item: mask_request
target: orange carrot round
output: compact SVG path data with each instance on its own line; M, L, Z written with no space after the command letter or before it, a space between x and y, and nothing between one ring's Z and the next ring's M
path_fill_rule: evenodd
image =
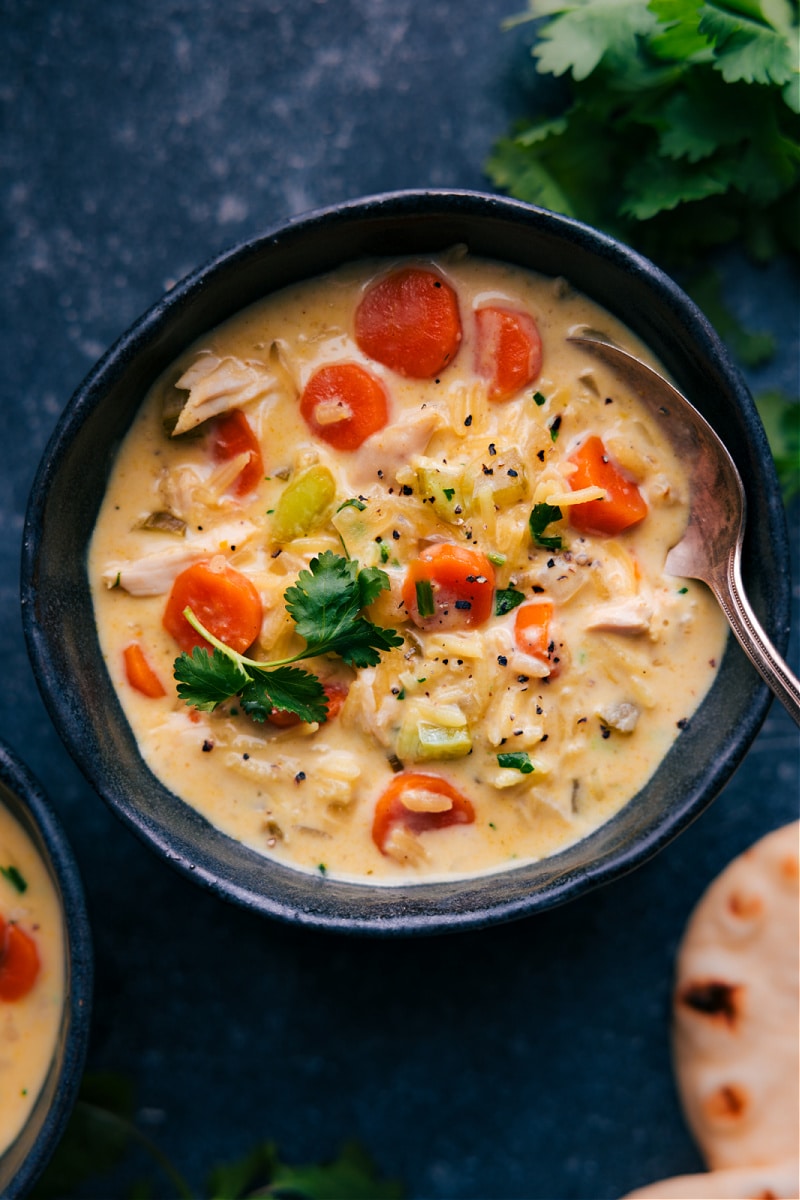
M322 367L313 374L303 392L300 403L300 411L312 432L334 448L347 451L357 449L369 436L383 428L388 418L387 396L382 383L362 366L354 363L341 363Z
M523 604L515 610L514 635L517 646L524 653L543 659L548 658L548 647L550 643L550 624L553 618L554 606L550 600L542 599Z
M475 372L489 382L489 399L496 401L506 400L537 379L542 369L542 343L538 328L533 318L525 311L493 306L487 306L475 310L476 336Z
M368 356L406 377L423 379L435 377L454 359L462 338L462 329L456 293L440 274L430 269L404 267L393 271L368 287L357 309L355 317L355 335L358 346Z
M40 960L35 940L16 924L8 923L0 915L0 1000L11 1002L19 1000L29 993L36 981L40 968Z
M426 548L408 567L402 590L403 603L412 621L420 628L455 628L476 626L485 622L492 614L495 579L494 567L483 552L449 543L439 543Z
M234 409L216 419L213 423L211 435L212 455L216 462L223 462L248 453L249 459L236 479L232 489L237 497L244 496L255 488L264 474L263 458L258 440L245 414L239 409Z
M125 669L128 682L131 687L148 697L156 699L166 695L166 691L159 678L148 661L140 644L131 642L123 651Z
M402 772L395 776L377 801L373 821L372 838L381 853L386 853L386 845L394 828L401 824L414 834L438 830L456 824L471 824L476 819L473 804L445 779L436 775L412 772ZM424 791L439 795L452 802L448 809L439 812L413 811L405 807L402 796L412 790Z
M625 476L618 466L612 462L600 437L595 435L586 439L569 458L577 469L568 478L573 492L589 486L601 486L607 494L605 499L584 502L570 507L570 524L581 533L615 535L642 521L647 514L648 507L636 484Z
M242 653L251 645L260 631L263 614L261 599L255 587L248 577L219 560L203 561L193 564L176 577L163 614L163 626L185 652L191 652L195 646L208 646L208 642L188 623L183 610L190 607L198 620L218 639L237 652Z

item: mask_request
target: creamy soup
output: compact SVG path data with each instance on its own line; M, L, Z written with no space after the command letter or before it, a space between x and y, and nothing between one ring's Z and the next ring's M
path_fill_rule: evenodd
M0 1154L15 1140L35 1103L48 1072L54 1053L64 1007L64 935L60 902L49 873L24 829L0 802Z
M652 419L615 375L567 340L578 325L597 327L652 361L630 332L566 283L456 250L433 259L363 261L267 297L203 338L154 384L117 456L88 556L97 625L106 663L146 762L166 786L233 838L301 869L388 884L487 872L548 856L603 824L645 784L705 695L723 652L727 626L703 585L666 576L662 564L687 520L687 474Z

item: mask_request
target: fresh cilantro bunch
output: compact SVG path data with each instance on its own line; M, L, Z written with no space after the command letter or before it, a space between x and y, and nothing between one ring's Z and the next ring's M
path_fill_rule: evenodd
M539 113L497 143L486 169L495 184L515 196L584 221L638 246L652 257L679 262L736 239L761 261L781 250L800 251L800 77L798 73L798 0L572 0L528 0L530 12L520 19L541 18L533 51L538 72L563 79L566 85L554 111Z
M287 659L264 663L243 656L214 637L187 608L184 615L213 648L211 653L203 647L195 647L191 654L183 653L175 660L174 669L178 695L188 704L208 712L237 695L244 711L255 720L263 723L273 709L293 713L308 722L323 722L327 715L327 698L318 676L292 665L300 660L337 653L348 665L358 668L377 665L382 651L402 645L403 638L393 630L377 626L361 614L390 585L386 573L376 567L360 568L357 561L324 550L283 594L286 607L306 645L304 650Z

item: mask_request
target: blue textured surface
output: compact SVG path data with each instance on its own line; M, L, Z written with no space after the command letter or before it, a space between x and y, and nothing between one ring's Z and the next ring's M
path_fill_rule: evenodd
M360 1137L385 1173L405 1178L410 1196L498 1200L608 1200L639 1184L700 1166L677 1105L669 1059L668 1017L673 954L689 910L714 873L756 837L798 814L798 739L790 720L774 705L746 761L711 809L663 853L635 874L570 906L504 927L428 941L358 941L281 927L219 902L160 863L112 817L74 768L47 718L27 662L18 609L18 554L26 496L44 445L66 400L104 349L176 279L221 249L292 214L357 195L403 187L487 187L481 168L493 140L521 109L532 86L525 28L502 34L499 22L522 6L509 1L271 0L216 5L201 0L82 3L4 0L0 96L4 109L2 204L3 268L0 389L0 734L36 771L69 833L84 876L96 943L95 1020L88 1066L134 1076L141 1122L200 1191L208 1167L271 1137L289 1160L324 1159L348 1137ZM771 328L780 336L780 355L750 383L796 391L798 379L798 277L785 266L756 271L733 254L724 262L728 294L747 324ZM85 1187L86 1197L116 1195L143 1170L140 1160L113 1181Z

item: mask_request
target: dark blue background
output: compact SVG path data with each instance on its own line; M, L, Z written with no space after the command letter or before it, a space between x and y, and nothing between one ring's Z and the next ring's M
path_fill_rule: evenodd
M344 1139L358 1136L386 1174L403 1177L410 1196L538 1200L606 1200L648 1181L701 1167L680 1115L670 1067L668 1029L673 958L688 912L715 872L759 835L798 815L798 736L776 704L742 768L708 812L653 862L623 880L563 909L488 931L417 941L363 941L292 930L223 904L164 866L117 822L80 777L49 723L28 666L19 617L17 560L27 493L45 443L68 397L104 349L174 281L214 253L293 214L357 195L405 187L489 187L481 168L495 139L524 108L536 81L529 57L530 27L501 32L501 21L523 6L513 0L229 0L224 5L203 0L3 0L0 60L3 270L0 291L0 734L41 778L70 835L84 875L96 941L97 981L90 1068L123 1072L135 1078L140 1121L200 1192L208 1168L272 1137L290 1161L332 1157ZM798 276L784 264L758 271L734 253L722 262L730 299L745 322L779 334L780 354L749 383L797 392ZM137 1160L111 1182L86 1186L83 1196L118 1195L143 1169ZM798 507L790 514L797 548Z

